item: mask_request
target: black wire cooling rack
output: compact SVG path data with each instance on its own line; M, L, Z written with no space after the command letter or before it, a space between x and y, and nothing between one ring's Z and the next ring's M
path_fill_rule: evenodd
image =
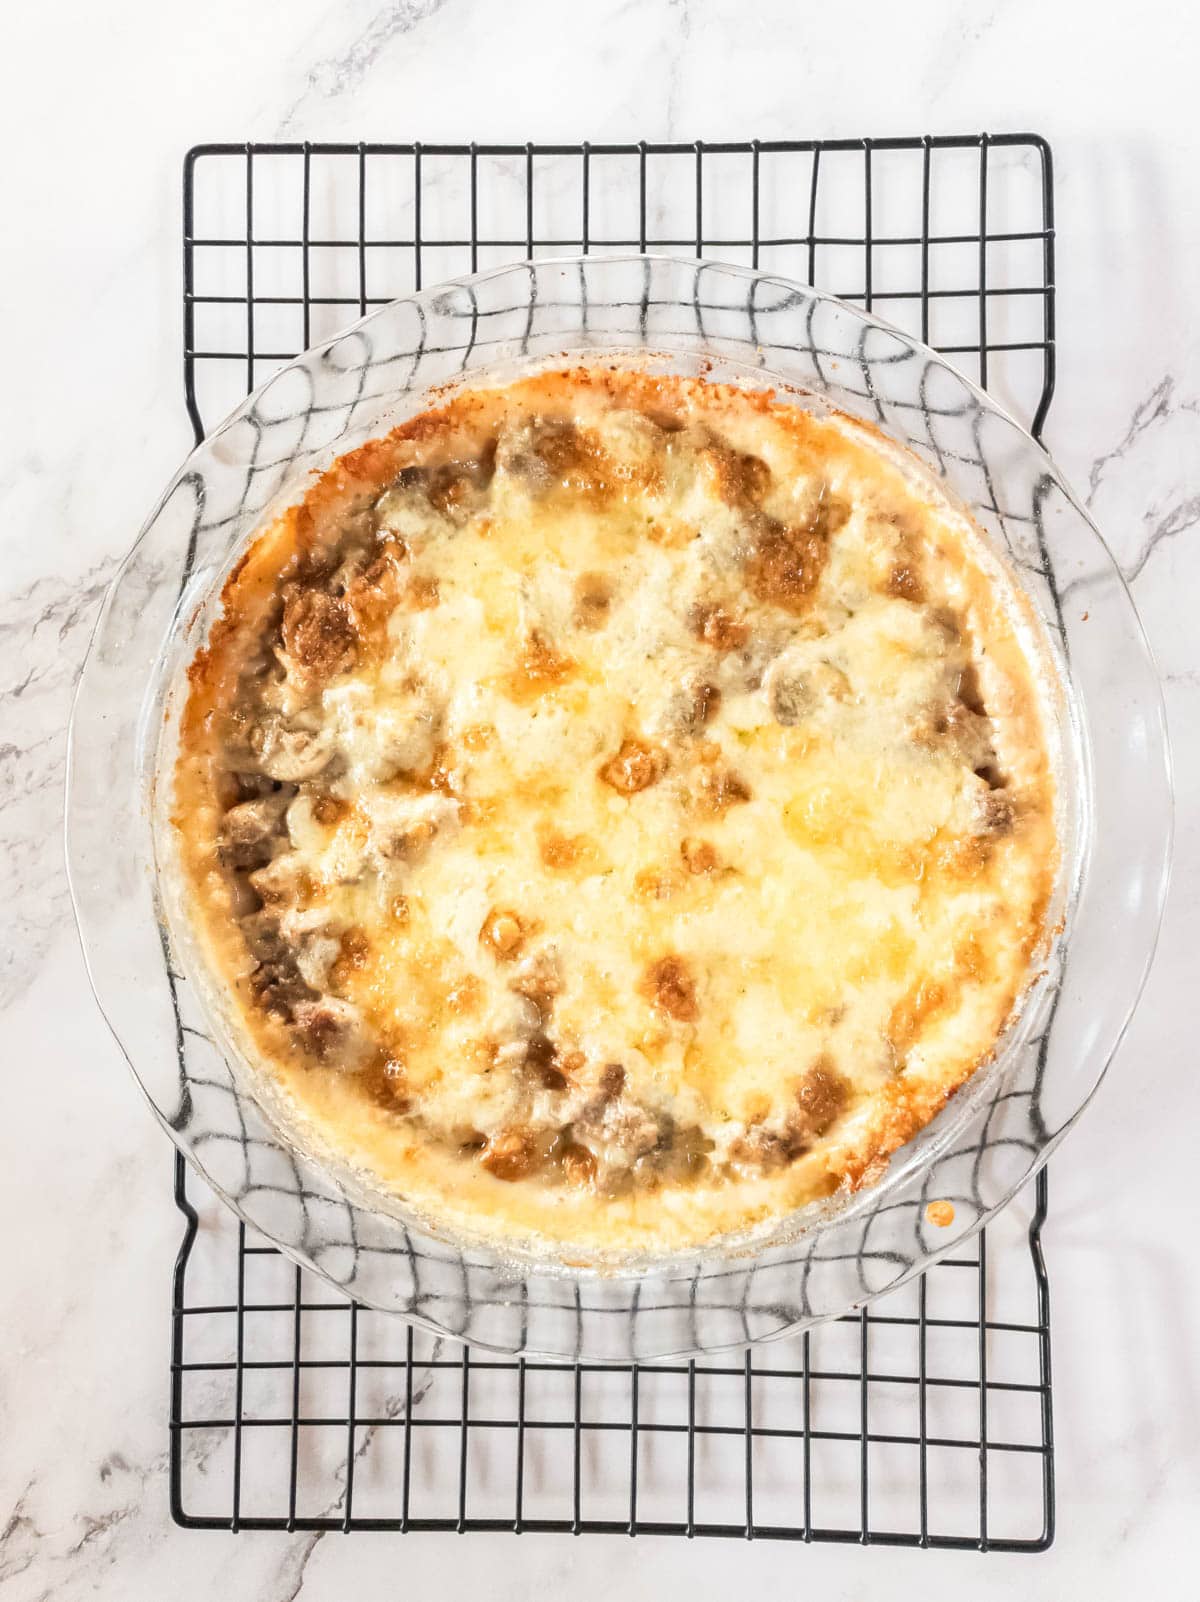
M1054 1494L1048 1281L1040 1241L1048 1201L1045 1173L969 1246L856 1315L727 1359L616 1366L508 1360L481 1354L339 1298L238 1222L175 1157L175 1200L187 1223L173 1278L170 1447L172 1517L187 1528L322 1530L494 1530L716 1536L1038 1551L1053 1540ZM940 348L1041 433L1054 388L1053 186L1050 150L1038 136L1018 135L686 145L203 145L187 154L184 176L184 370L186 403L197 439L279 364L370 309L414 288L523 256L658 249L766 267L856 300Z

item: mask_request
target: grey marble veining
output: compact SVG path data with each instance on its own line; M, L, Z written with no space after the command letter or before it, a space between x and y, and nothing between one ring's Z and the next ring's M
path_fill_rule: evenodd
M1137 402L1120 442L1094 459L1088 474L1086 504L1095 510L1113 464L1126 464L1151 430L1156 430L1156 437L1164 432L1164 425L1183 423L1182 433L1190 441L1189 452L1200 448L1200 401L1193 396L1177 394L1177 379L1168 372L1141 401ZM1141 535L1131 556L1124 552L1125 541L1109 537L1127 582L1132 584L1140 577L1162 542L1183 535L1200 523L1200 494L1193 490L1194 481L1189 474L1181 483L1167 487L1162 501L1156 495L1141 513Z
M0 870L0 902L5 908L7 935L0 957L0 1009L20 994L70 920L62 852L62 806L65 771L66 725L73 688L102 595L116 564L106 560L70 579L47 576L0 601Z
M278 123L278 138L285 139L295 136L314 100L327 100L351 94L377 66L386 51L443 8L448 0L388 0L352 38L346 46L331 56L320 58L306 70L303 87Z

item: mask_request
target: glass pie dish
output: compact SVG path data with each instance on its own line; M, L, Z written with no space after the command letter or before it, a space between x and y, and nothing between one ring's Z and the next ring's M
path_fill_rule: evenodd
M1042 449L992 401L925 346L835 299L771 275L713 263L644 257L540 261L512 266L406 297L282 368L191 455L142 531L106 598L75 701L69 759L68 860L85 957L100 1006L161 1122L184 1155L244 1220L350 1297L500 1353L622 1361L711 1352L785 1334L851 1310L916 1273L978 1228L1045 1160L1095 1091L1139 996L1158 932L1169 856L1171 787L1158 679L1128 593L1101 539ZM919 460L1017 575L1042 624L1061 687L1063 868L1053 944L994 1056L893 1161L874 1187L804 1209L763 1232L672 1256L645 1254L602 1269L466 1243L407 1211L361 1173L312 1155L284 1129L267 1084L243 1061L194 949L163 845L167 767L184 672L211 624L221 583L255 531L302 495L313 472L463 386L502 382L545 367L616 359L623 365L790 391L799 403L860 418ZM933 1199L953 1204L953 1225L931 1224L925 1209Z

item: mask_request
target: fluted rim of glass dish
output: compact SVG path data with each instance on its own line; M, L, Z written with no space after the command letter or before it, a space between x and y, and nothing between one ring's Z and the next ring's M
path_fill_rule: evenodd
M1044 446L1003 406L939 352L877 315L784 275L714 260L659 253L627 253L623 255L574 255L522 260L441 282L376 308L341 331L283 364L258 385L191 451L154 506L106 590L75 690L68 732L65 823L67 874L76 926L92 993L146 1100L177 1149L216 1194L248 1226L267 1237L282 1254L359 1303L383 1308L436 1335L450 1335L486 1350L507 1354L514 1349L454 1331L418 1312L393 1308L356 1288L351 1294L303 1249L273 1235L216 1179L185 1133L174 1127L143 1075L106 1002L75 845L82 808L80 765L87 759L78 718L89 692L89 673L116 598L145 541L182 482L213 457L217 443L290 370L302 368L406 304L428 305L455 289L471 289L497 279L552 271L639 265L719 272L750 282L769 283L835 309L856 324L882 331L951 376L983 411L1001 419L1042 462L1045 472L1105 556L1105 579L1115 580L1152 685L1151 718L1158 741L1146 768L1166 817L1155 877L1148 881L1154 916L1134 983L1102 1058L1070 1115L1046 1138L999 1197L964 1226L948 1228L944 1242L923 1251L901 1275L850 1303L753 1338L752 1344L781 1338L858 1308L898 1287L968 1241L1011 1201L1046 1162L1095 1095L1125 1035L1148 978L1160 935L1170 873L1174 827L1174 795L1170 748L1159 671L1127 583L1094 521ZM553 1257L514 1256L492 1241L461 1241L458 1248L515 1276L635 1285L650 1272L668 1273L692 1265L703 1280L706 1269L745 1265L758 1253L783 1244L776 1233L761 1241L720 1239L712 1245L654 1256L640 1253L615 1266L571 1266ZM980 1111L986 1097L970 1095L970 1080L934 1124L945 1126L930 1150L896 1152L885 1179L826 1213L818 1209L794 1236L798 1240L878 1207L881 1195L901 1187L948 1153L954 1139ZM625 344L572 346L566 338L562 356L599 362L636 349L644 356L693 357L697 353L656 339L638 347ZM806 392L763 362L754 363L755 346L744 340L747 366L802 394ZM432 1221L414 1215L404 1227L396 1215L376 1213L393 1224L429 1235ZM132 717L139 719L160 678L161 658ZM156 886L154 900L165 955L170 934ZM1081 858L1066 892L1069 919L1084 866ZM681 1347L649 1355L647 1361L687 1355L702 1348ZM743 1348L745 1339L703 1346L705 1354ZM556 1358L565 1353L522 1346L522 1355ZM324 450L331 461L350 447L343 438ZM414 389L429 405L439 384ZM286 1139L261 1105L264 1119L286 1149ZM1067 674L1068 697L1083 694L1073 675ZM370 1205L349 1196L350 1205L374 1213ZM179 627L176 612L162 650ZM343 1181L329 1168L325 1174L338 1189ZM306 1151L301 1156L320 1170L321 1161ZM1085 827L1083 844L1089 854L1094 844ZM461 382L469 388L473 377L464 367ZM423 406L419 400L406 413L414 416Z

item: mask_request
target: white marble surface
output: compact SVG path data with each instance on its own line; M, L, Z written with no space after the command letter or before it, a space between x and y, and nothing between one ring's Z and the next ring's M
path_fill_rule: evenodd
M660 1597L669 1587L716 1595L813 1587L829 1598L997 1596L1018 1585L1031 1598L1195 1595L1190 1535L1200 1483L1200 1277L1195 1268L1193 958L1199 935L1200 655L1191 608L1200 600L1200 323L1193 279L1200 254L1200 147L1193 77L1200 26L1186 6L1144 0L1133 41L1125 18L1053 0L802 7L789 0L605 0L488 5L479 0L210 0L205 6L65 0L10 15L0 74L1 303L5 314L0 472L0 991L4 1045L0 1089L0 1592L8 1599L247 1597L272 1602L396 1594ZM166 1193L168 1148L140 1103L86 990L60 863L61 788L68 698L102 586L188 442L179 376L179 163L200 138L590 139L824 136L1033 127L1051 137L1058 160L1061 375L1047 442L1088 499L1132 583L1165 679L1179 795L1178 862L1160 957L1135 1023L1098 1101L1055 1162L1048 1246L1053 1273L1060 1535L1051 1553L1037 1558L535 1538L219 1536L182 1533L169 1523L165 1479L169 1269L179 1230Z

